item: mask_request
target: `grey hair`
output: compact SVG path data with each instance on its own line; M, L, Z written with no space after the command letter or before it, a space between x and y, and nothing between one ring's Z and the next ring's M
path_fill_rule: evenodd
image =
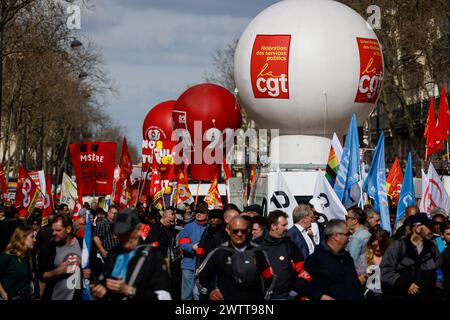
M432 218L436 215L438 215L439 214L445 216L443 217L447 217L447 213L446 212L443 208L439 207L434 207L436 208L431 209L429 213Z
M331 219L333 220L328 221L327 225L324 231L325 239L328 239L333 235L343 231L343 228L346 224L346 222L342 220L338 219Z
M297 223L305 218L312 212L309 206L308 206L304 204L300 204L294 209L293 214L293 222L294 224Z
M364 210L366 214L367 218L372 217L374 215L379 215L381 214L372 207L369 208L365 209Z

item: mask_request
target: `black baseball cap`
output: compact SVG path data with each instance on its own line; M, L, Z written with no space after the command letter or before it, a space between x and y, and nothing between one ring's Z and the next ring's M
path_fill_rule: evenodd
M410 221L412 225L419 224L424 225L431 229L433 229L436 224L438 224L437 222L429 218L426 213L422 212L420 212L413 216L412 216Z
M257 204L253 204L253 205L248 206L244 208L244 212L255 212L259 215L261 216L263 215L263 211L261 206Z
M122 235L127 234L134 230L140 222L138 215L137 210L128 208L125 208L118 212L115 217L113 224L113 233L116 235Z

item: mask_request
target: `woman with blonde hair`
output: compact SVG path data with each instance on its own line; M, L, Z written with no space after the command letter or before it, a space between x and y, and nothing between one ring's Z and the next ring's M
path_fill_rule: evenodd
M379 230L372 234L367 243L366 251L361 254L358 260L357 271L359 279L362 285L365 285L365 295L366 299L382 299L381 282L381 275L380 266L382 259L384 253L391 242L388 231L383 230Z
M0 254L0 298L4 300L31 300L32 294L32 290L31 283L32 279L31 252L35 243L35 239L32 227L28 225L21 225L16 228L4 253Z

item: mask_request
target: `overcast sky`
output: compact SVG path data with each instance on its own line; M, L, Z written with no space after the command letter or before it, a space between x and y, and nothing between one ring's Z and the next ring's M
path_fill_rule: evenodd
M81 36L90 40L101 49L104 57L105 67L119 92L119 97L109 97L106 109L112 118L125 127L128 139L138 147L141 143L142 122L151 107L165 100L175 100L188 86L203 82L204 74L211 70L212 54L218 49L224 48L235 38L239 37L247 25L258 13L279 0L87 0L89 8L82 7L81 16Z

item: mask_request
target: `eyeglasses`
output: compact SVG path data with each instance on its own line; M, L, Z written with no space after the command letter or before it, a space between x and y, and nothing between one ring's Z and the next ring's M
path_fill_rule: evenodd
M244 235L248 234L249 230L247 229L233 229L232 232L235 236L236 235L240 232Z
M352 236L351 235L351 232L346 232L348 233L338 233L336 234L344 235L348 237Z

